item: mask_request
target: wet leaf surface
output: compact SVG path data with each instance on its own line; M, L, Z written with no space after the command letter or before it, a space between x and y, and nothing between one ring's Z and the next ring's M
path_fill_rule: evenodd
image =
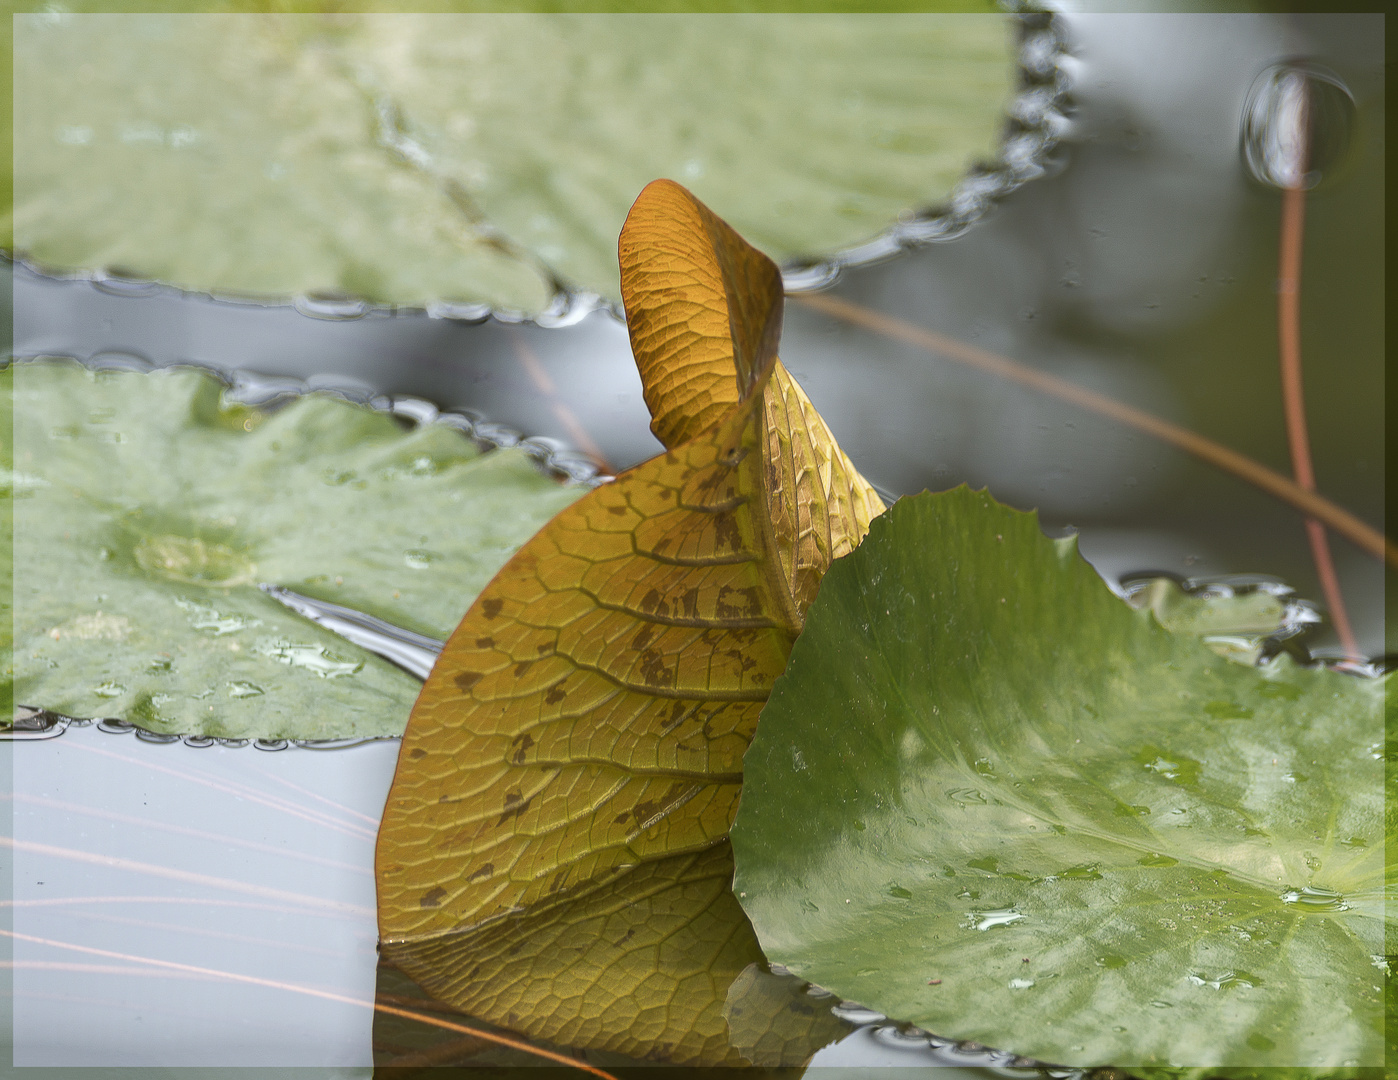
M619 296L615 238L634 193L656 175L682 176L774 258L814 255L867 240L908 211L943 201L974 160L993 158L1012 84L1009 19L999 14L841 16L701 15L339 14L21 15L15 30L15 245L44 266L113 268L195 289L281 295L332 291L400 305L471 300L536 314L548 304L557 277L615 300Z
M623 474L559 514L491 581L452 637L412 713L380 832L377 862L381 948L429 992L482 1018L557 1043L685 1063L742 1062L729 1043L722 1011L730 983L761 954L731 891L732 860L726 840L741 782L741 760L773 679L780 673L824 567L856 544L881 506L775 357L783 296L776 267L677 185L658 180L641 193L621 237L632 338L665 454ZM711 425L693 433L683 417L709 409Z
M1034 519L963 488L901 500L853 555L832 567L745 760L744 799L733 834L739 891L769 959L842 996L948 1037L970 1039L1053 1063L1149 1069L1170 1066L1378 1066L1383 1053L1385 843L1384 684L1277 660L1258 670L1231 663L1116 600L1068 541L1046 540Z
M445 424L406 430L387 415L328 396L304 397L271 412L223 403L220 383L196 371L94 374L71 363L29 363L15 366L15 540L18 701L77 716L122 718L156 731L238 738L328 738L400 734L419 686L416 679L288 611L256 586L266 581L351 607L440 639L483 585L525 538L580 493L540 475L520 450L480 451Z

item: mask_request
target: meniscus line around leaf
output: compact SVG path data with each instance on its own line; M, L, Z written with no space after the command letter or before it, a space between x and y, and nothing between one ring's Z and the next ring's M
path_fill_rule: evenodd
M1369 554L1398 569L1398 546L1377 530L1329 500L1244 455L1206 437L1114 399L909 322L837 297L824 294L795 294L791 300L853 324L1018 383L1150 434L1254 485L1333 529Z
M91 947L0 929L0 935L13 939L112 959L138 963L181 973L206 976L292 992L371 1009L482 1039L581 1070L606 1080L618 1080L612 1074L582 1061L505 1036L374 1001L369 1001L301 985L204 967Z

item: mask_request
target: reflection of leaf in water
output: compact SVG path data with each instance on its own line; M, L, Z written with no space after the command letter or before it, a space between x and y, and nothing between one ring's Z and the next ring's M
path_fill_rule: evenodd
M1384 844L1394 840L1394 816L1385 821L1384 681L1295 666L1286 655L1255 669L1217 657L1191 634L1251 607L1189 605L1180 635L1118 601L1068 542L1045 539L1035 520L965 488L901 500L827 577L746 757L742 807L733 831L737 890L770 959L838 994L941 1034L1072 1066L1116 1065L1142 1076L1169 1063L1242 1067L1383 1061L1383 990L1371 960L1385 952ZM894 879L912 898L892 899L877 885ZM827 724L830 715L859 717L855 726ZM793 766L791 747L800 746L807 769ZM971 780L983 798L965 798Z
M297 617L256 587L269 580L444 638L474 595L524 539L579 494L540 475L519 450L481 452L445 424L404 432L395 419L330 397L306 397L269 412L221 403L219 383L193 371L93 374L71 364L32 363L5 372L17 386L15 451L26 473L42 480L22 499L0 501L15 517L19 700L73 715L124 718L161 732L248 738L329 738L400 733L419 685L410 676ZM334 485L325 474L351 471L361 482ZM426 549L435 554L424 570L413 568Z
M803 1065L814 1051L847 1035L851 1028L832 1014L831 1007L839 1003L838 999L793 976L771 973L765 963L748 964L729 987L724 1009L730 1042L751 1063L768 1067L793 1067Z
M449 641L413 711L381 829L377 859L382 950L429 991L485 1019L555 1042L692 1063L737 1060L726 1039L722 1009L730 981L761 956L730 889L732 866L726 835L736 805L744 749L827 565L855 545L882 504L840 451L810 403L775 358L783 295L777 268L677 185L657 180L637 200L620 239L630 333L663 454L593 491L549 523L490 583Z
M632 194L654 175L679 175L776 258L815 255L867 240L905 212L941 202L975 159L992 157L1012 85L1008 18L985 3L982 15L589 15L348 13L306 14L30 14L15 20L15 244L42 265L116 268L198 289L280 294L339 292L399 305L466 299L536 313L549 304L555 274L614 300L619 286L614 241Z

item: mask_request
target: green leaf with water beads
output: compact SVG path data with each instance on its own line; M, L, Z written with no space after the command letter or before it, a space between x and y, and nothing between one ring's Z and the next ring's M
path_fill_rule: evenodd
M1045 539L1034 518L964 488L899 501L854 553L832 565L746 757L742 802L732 834L738 893L769 959L842 996L949 1037L968 1039L1058 1064L1131 1068L1377 1065L1383 1060L1385 842L1384 682L1295 666L1286 656L1254 669L1220 659L1190 635L1166 632L1149 609L1134 612L1113 596L1069 542Z
M193 370L95 374L70 363L34 363L15 366L14 498L17 701L71 715L122 718L159 732L247 738L327 738L400 734L421 684L411 676L293 614L257 588L266 581L372 614L431 636L446 638L482 587L522 542L580 493L542 476L519 449L482 453L456 430L434 423L407 431L390 416L328 396L304 397L273 411L229 405L215 379Z
M774 258L815 256L870 239L906 212L944 200L974 161L994 158L1013 85L1009 18L1000 14L811 15L345 14L21 15L15 26L15 245L32 259L51 267L111 267L196 289L277 294L338 292L405 306L468 300L536 313L550 302L554 276L619 301L616 236L637 190L659 175L679 179Z

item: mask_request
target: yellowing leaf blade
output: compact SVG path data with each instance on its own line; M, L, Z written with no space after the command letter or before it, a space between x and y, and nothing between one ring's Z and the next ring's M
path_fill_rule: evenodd
M883 502L848 460L805 393L778 361L764 393L768 505L774 542L789 593L801 618L814 598L820 580L833 560L851 552L868 530L870 521L884 510Z
M661 245L663 257L632 273L632 333L649 400L671 449L573 504L541 530L490 583L450 639L412 713L381 829L377 861L381 937L385 951L424 987L488 1020L552 1040L702 1064L739 1060L726 1041L722 1008L730 982L761 953L728 888L732 866L726 836L737 807L743 756L826 566L858 541L881 506L775 356L782 297L777 269L675 184L656 182L639 199L622 237L645 263L645 244ZM627 942L659 934L652 949L576 929L628 913ZM704 332L670 333L681 322ZM717 418L695 432L695 416ZM721 341L714 313L729 324ZM690 873L724 888L695 885Z

